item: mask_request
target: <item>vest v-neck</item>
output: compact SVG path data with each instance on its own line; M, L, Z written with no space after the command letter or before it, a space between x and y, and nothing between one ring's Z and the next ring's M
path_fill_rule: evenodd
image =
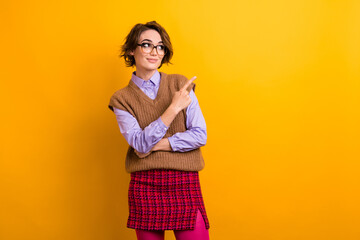
M131 87L137 92L138 96L142 97L144 100L153 104L155 104L161 96L163 91L164 91L165 77L166 79L167 74L163 72L159 72L160 74L160 79L159 88L156 96L155 99L152 99L145 94L131 79L129 85Z

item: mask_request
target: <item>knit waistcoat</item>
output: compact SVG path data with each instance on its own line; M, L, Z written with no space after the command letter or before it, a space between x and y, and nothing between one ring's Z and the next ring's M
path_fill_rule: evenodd
M186 77L180 74L168 74L160 72L161 77L160 84L156 98L153 100L146 95L133 81L129 82L128 86L118 90L111 97L108 107L113 111L113 107L123 110L128 112L136 118L141 128L143 129L161 116L170 105L174 93L182 88L188 80ZM160 151L155 151L144 158L139 158L135 153L133 148L130 145L126 156L125 166L127 172L131 172L154 169L170 169L188 171L201 171L204 167L204 162L200 148L186 152ZM179 112L170 125L164 137L165 138L169 137L178 132L182 132L186 131L186 108ZM195 85L192 83L187 90L194 89Z

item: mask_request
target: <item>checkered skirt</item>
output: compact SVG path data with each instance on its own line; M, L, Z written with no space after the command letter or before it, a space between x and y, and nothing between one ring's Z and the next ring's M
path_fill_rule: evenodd
M147 230L192 230L195 226L197 209L199 209L205 221L205 225L208 230L209 224L203 201L200 185L198 172L158 169L153 170L141 171L131 173L131 177L128 194L129 208L129 215L127 225L128 228Z

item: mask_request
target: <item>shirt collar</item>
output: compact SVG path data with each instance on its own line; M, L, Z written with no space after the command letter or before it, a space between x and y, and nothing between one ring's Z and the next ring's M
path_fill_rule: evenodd
M136 72L135 70L132 74L131 80L140 88L144 87L146 82L151 82L153 86L158 86L160 82L160 74L157 69L156 71L151 78L147 81L144 80L137 76L136 77Z

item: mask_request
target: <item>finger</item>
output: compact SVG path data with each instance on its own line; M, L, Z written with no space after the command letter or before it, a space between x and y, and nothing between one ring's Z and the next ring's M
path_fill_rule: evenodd
M186 90L190 85L197 77L195 75L194 77L187 81L185 85L179 90L181 91Z

